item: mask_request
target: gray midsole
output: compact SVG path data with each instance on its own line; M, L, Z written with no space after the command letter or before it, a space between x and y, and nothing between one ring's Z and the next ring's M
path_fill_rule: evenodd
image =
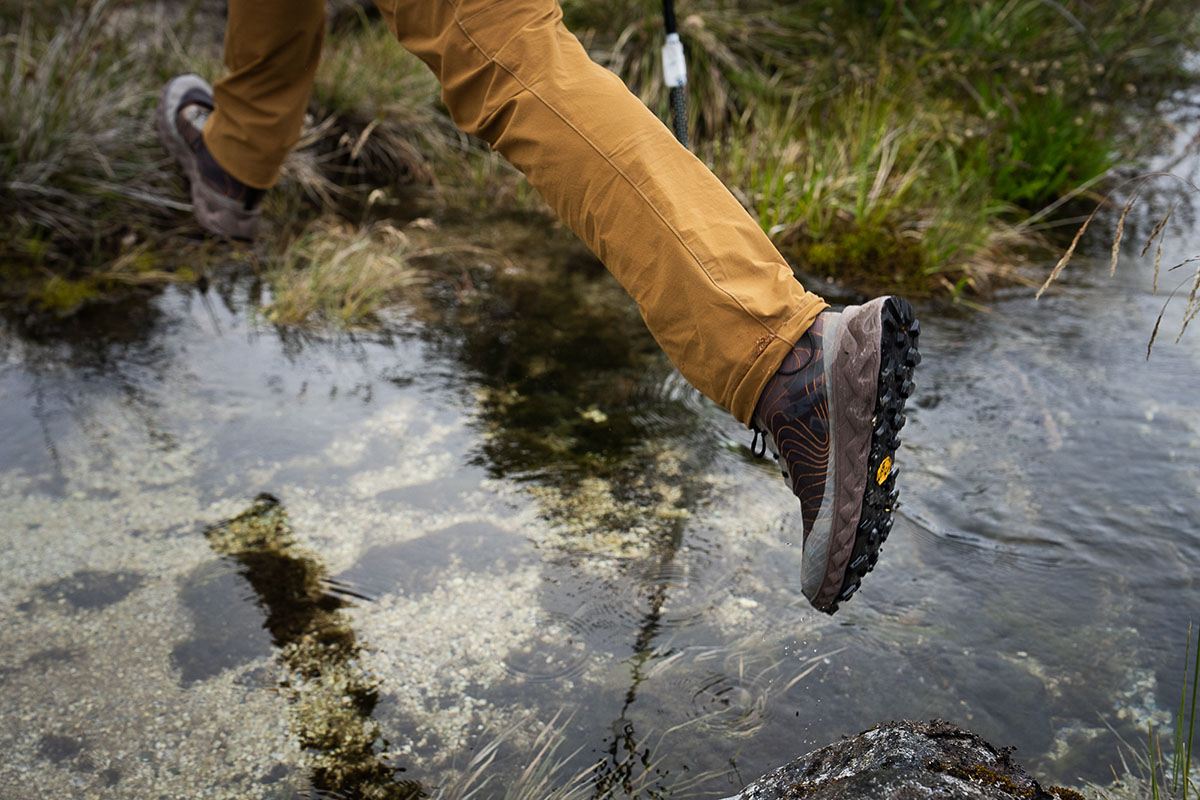
M880 297L861 306L850 306L843 311L834 341L830 412L831 425L839 436L830 458L834 477L829 542L821 586L810 599L818 608L833 604L841 588L845 573L854 548L866 484L873 415L878 387L881 352L882 305L888 297Z
M836 338L841 326L841 314L833 313L826 317L822 334L822 349L824 380L823 390L826 394L829 413L827 419L827 430L829 449L826 471L824 496L821 507L805 542L804 557L801 568L801 588L804 595L811 598L817 594L826 580L828 554L830 547L832 514L830 509L834 506L834 495L830 488L836 485L837 471L833 454L838 443L836 423L833 411L835 400L832 391L832 366L834 361Z

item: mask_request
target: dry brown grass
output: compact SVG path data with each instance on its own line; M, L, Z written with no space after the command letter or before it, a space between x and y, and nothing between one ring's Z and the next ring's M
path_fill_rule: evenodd
M1166 179L1178 182L1191 191L1200 194L1200 188L1190 181L1175 174L1159 172L1139 175L1122 182L1108 193L1096 206L1077 230L1071 242L1037 292L1036 297L1040 297L1061 274L1073 257L1080 241L1101 210L1111 206L1114 196L1125 190L1129 192L1118 217L1111 246L1110 275L1115 274L1119 261L1120 247L1124 237L1126 220L1138 200L1143 189L1152 181ZM1200 314L1200 254L1186 258L1164 270L1182 276L1168 295L1158 315L1147 344L1147 360L1149 358L1168 307L1181 291L1187 291L1181 322L1175 341L1180 341L1190 325ZM1168 224L1175 211L1177 203L1173 203L1162 216L1157 219L1139 252L1138 258L1142 260L1157 241L1153 264L1153 292L1157 294L1160 275L1163 241Z
M298 237L288 244L267 269L266 278L271 290L271 298L261 309L264 319L274 324L290 326L323 324L348 329L373 325L384 307L419 299L418 289L428 276L409 262L412 257L421 254L423 248L408 234L390 224L382 222L357 228L341 220L325 217L315 221Z

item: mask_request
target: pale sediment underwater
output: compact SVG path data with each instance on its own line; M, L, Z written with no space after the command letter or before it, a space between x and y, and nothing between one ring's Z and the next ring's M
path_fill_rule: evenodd
M1123 737L1169 723L1188 620L1200 605L1194 567L1200 554L1200 340L1144 347L1162 301L1137 270L1108 274L1078 263L1056 293L1034 304L1029 290L1013 290L984 313L925 310L922 365L901 452L903 505L878 567L835 618L811 611L797 589L799 509L770 464L749 457L747 432L685 385L662 358L624 294L592 259L537 220L495 222L502 260L470 266L471 284L436 283L413 308L390 314L383 332L314 338L279 331L253 316L251 287L233 280L204 292L190 287L91 311L52 331L5 328L0 349L0 614L1 788L7 797L410 797L420 793L497 798L571 783L581 796L723 796L796 755L888 719L945 717L1017 752L1030 771L1058 783L1106 779Z

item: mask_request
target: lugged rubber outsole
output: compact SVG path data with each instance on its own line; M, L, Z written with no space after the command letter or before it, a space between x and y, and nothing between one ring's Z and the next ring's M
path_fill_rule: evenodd
M921 358L918 348L920 327L910 304L902 298L888 297L881 309L880 371L872 422L872 435L868 460L868 473L854 547L836 599L825 611L831 615L858 590L865 575L874 568L882 545L892 529L892 516L899 500L895 482L899 471L894 464L894 456L901 443L898 433L905 424L904 405L914 388L913 373Z

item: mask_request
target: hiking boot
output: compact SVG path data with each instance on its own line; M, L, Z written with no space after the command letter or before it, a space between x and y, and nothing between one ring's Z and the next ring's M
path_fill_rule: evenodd
M158 131L163 144L180 165L190 184L195 218L203 228L218 235L245 240L253 239L257 231L264 190L248 186L227 173L216 161L207 148L203 136L205 122L214 109L212 87L198 75L188 74L175 77L168 82L161 93L156 116Z
M913 391L912 372L921 359L917 347L920 327L908 302L896 297L881 297L861 306L849 306L840 313L824 311L789 353L760 396L752 421L757 456L765 451L760 441L771 449L800 504L803 521L802 592L814 607L831 614L853 595L876 562L881 545L890 532L897 503L895 453L900 445L899 431L905 423L904 402Z

